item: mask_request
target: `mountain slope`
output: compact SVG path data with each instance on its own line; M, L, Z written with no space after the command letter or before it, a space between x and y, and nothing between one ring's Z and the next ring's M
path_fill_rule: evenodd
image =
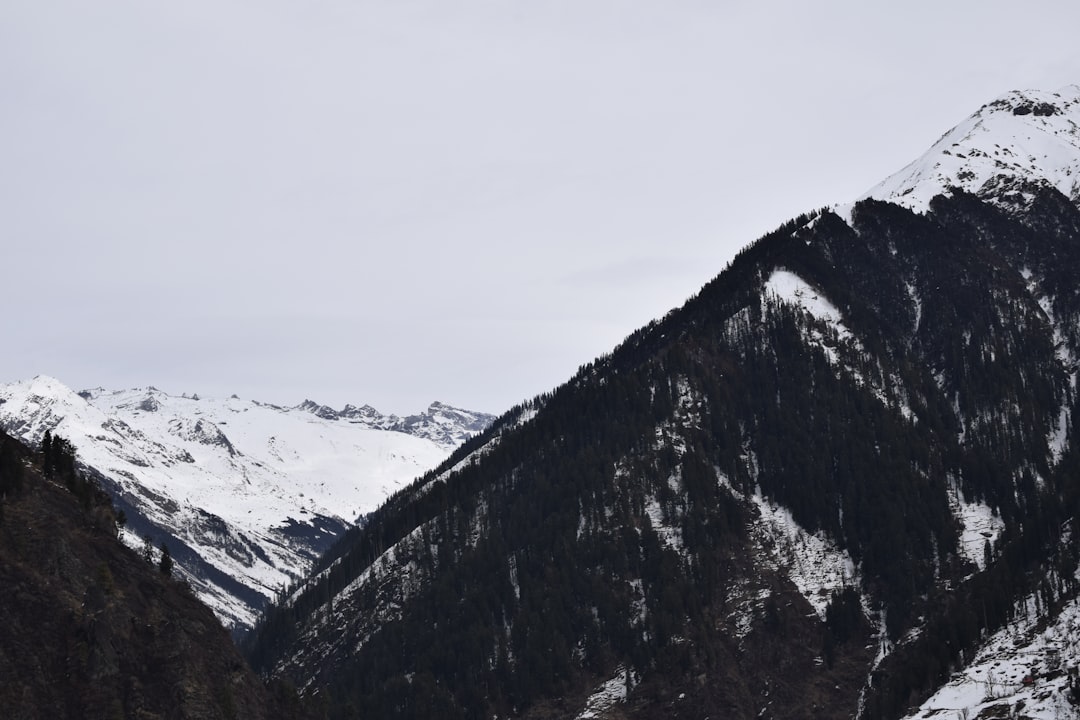
M489 417L434 404L427 413L408 420L417 433L405 433L406 421L369 409L361 416L347 408L340 414L310 401L291 409L232 398L224 400L172 396L152 388L111 392L99 389L76 394L52 378L40 377L0 387L0 425L30 444L38 444L47 429L72 441L81 462L112 495L128 517L126 539L133 546L141 545L145 536L167 541L181 568L198 593L228 625L249 627L268 598L306 571L315 557L360 516L371 510L386 496L443 459L452 447L487 422Z
M106 496L75 478L67 478L71 491L62 478L43 475L41 458L0 432L0 617L0 705L6 718L68 718L86 720L119 718L266 719L300 716L295 705L273 696L244 664L225 630L184 584L166 576L117 540L114 512Z
M1075 169L1071 140L1045 162L993 165L993 182L939 192L950 179L980 178L978 167L946 167L941 157L955 157L951 139L912 166L901 178L872 191L902 204L872 199L797 219L751 245L685 306L643 329L554 392L514 410L339 541L309 579L269 612L247 648L255 665L332 700L332 713L343 718L360 709L379 717L567 717L896 717L974 656L982 636L1016 617L1021 599L1041 592L1044 613L1075 596L1078 447L1072 440L1080 319L1080 215L1074 190L1057 182ZM980 162L1033 115L1056 137L1076 131L1080 108L1071 89L1054 94L1014 94L987 106L949 138L966 138L965 157Z

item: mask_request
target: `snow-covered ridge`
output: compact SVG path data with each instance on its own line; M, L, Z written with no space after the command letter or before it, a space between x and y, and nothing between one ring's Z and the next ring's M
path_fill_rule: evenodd
M457 408L437 401L432 403L424 412L404 417L383 414L369 405L358 407L346 405L340 412L309 399L292 409L311 413L325 420L339 420L376 429L403 433L427 439L448 449L456 447L491 424L495 416Z
M0 386L0 428L36 446L47 429L71 440L81 464L97 473L129 517L128 541L139 545L143 534L168 542L183 574L227 625L251 626L262 603L306 573L315 556L358 517L373 510L384 498L441 462L451 452L453 437L466 437L489 416L433 404L426 413L408 418L418 434L410 434L402 419L350 407L340 413L323 413L315 402L288 409L238 398L218 399L169 395L152 387L111 392L99 388L77 394L55 379L40 376L31 380Z
M1010 92L980 108L976 113L946 133L924 155L864 193L858 199L872 198L897 203L918 212L926 212L932 197L959 188L997 203L1024 203L1031 185L1050 185L1080 205L1080 86L1070 85L1056 92L1028 90ZM837 211L846 216L850 206L841 206Z

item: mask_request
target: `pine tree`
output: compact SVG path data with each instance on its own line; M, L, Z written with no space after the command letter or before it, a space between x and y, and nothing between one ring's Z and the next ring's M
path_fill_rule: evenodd
M167 577L171 577L174 563L172 559L166 543L163 540L160 545L161 557L160 555L159 568L160 572Z
M50 475L53 467L53 459L52 450L53 442L51 430L46 430L43 439L41 449L44 460L43 468L46 475Z

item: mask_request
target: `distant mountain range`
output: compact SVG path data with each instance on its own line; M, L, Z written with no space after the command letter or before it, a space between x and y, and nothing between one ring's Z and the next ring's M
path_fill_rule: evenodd
M240 630L251 626L262 606L280 590L305 574L314 559L339 535L389 495L444 459L453 448L485 427L492 417L433 403L426 412L404 418L382 415L369 406L334 411L309 400L292 409L236 398L218 399L170 395L154 388L108 391L101 388L75 393L54 378L42 377L0 386L0 428L35 447L48 430L71 441L86 472L96 477L127 516L125 539L130 545L141 546L148 535L154 543L167 542L184 576L226 624Z

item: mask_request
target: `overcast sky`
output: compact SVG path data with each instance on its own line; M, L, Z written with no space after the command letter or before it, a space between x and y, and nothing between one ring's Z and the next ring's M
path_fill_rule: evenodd
M291 405L309 397L332 406L369 403L386 412L413 413L435 400L495 413L567 380L576 368L692 295L744 245L801 212L852 199L926 150L944 132L994 97L1014 88L1056 89L1080 81L1080 3L1070 1L734 2L719 0L139 0L0 0L0 383L49 373L74 388L152 386L168 391L244 397Z

